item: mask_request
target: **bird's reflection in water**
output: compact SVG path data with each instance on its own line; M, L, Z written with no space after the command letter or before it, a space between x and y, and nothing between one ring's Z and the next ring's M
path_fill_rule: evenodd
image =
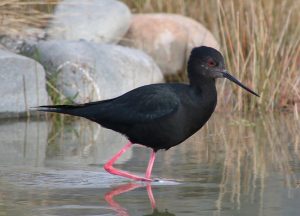
M133 190L137 188L144 187L146 187L148 197L150 201L151 206L153 210L152 214L148 214L143 216L175 216L175 214L170 213L166 210L162 212L161 212L156 208L156 204L155 199L153 195L152 188L150 183L146 184L146 186L144 184L132 183L128 183L126 184L120 185L117 187L108 192L103 196L106 201L112 208L117 214L119 216L130 216L130 215L125 207L124 209L119 203L114 200L114 197L119 195Z

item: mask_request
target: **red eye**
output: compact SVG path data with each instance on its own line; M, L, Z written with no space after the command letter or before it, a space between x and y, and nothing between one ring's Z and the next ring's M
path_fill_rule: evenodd
M216 62L212 59L208 59L207 61L207 65L210 67L215 67L216 66Z

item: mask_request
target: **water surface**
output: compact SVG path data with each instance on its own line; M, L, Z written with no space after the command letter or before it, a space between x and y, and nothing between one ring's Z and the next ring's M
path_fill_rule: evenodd
M273 215L300 215L299 201L300 197L300 123L291 115L270 115L262 117L246 117L216 114L210 121L208 125L184 143L167 151L158 152L154 168L153 176L162 180L151 184L134 182L106 173L101 166L127 142L124 137L84 120L79 120L59 126L51 122L29 120L9 121L0 121L0 215L95 215L162 215L166 216L177 215ZM137 145L120 159L116 167L134 172L142 175L146 168L150 150Z

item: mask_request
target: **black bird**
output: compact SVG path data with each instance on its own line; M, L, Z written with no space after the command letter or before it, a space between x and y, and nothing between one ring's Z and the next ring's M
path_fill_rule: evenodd
M258 94L249 89L228 73L225 67L224 59L220 52L210 47L201 46L193 49L190 56L187 69L190 84L174 83L153 84L140 87L130 91L116 98L101 101L82 104L68 105L41 106L36 109L40 111L60 113L83 117L93 121L104 127L120 133L126 136L130 142L126 145L110 160L104 165L104 169L110 173L136 180L147 181L151 181L151 174L156 152L161 149L168 149L181 143L200 129L208 120L214 111L217 101L217 93L215 85L216 78L226 78L232 81L254 95L259 96ZM116 169L112 166L120 156L135 143L139 144L152 148L152 151L146 172L145 177L140 177L121 170Z

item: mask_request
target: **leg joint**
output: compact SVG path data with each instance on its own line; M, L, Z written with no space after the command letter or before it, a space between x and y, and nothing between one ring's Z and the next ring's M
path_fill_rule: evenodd
M113 169L112 165L108 164L105 164L103 167L107 172L112 173L112 172L114 168Z

